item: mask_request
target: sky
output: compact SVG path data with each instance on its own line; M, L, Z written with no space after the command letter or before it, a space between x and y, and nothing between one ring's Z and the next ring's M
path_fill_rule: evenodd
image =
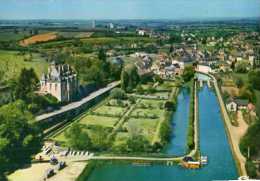
M191 19L229 18L237 18L260 17L260 0L0 0L0 19L176 19L180 20Z

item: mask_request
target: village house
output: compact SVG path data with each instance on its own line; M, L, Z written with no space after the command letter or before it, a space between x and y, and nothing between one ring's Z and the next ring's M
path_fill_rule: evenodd
M137 34L141 36L145 36L150 34L150 31L145 29L138 29L137 32Z
M40 93L45 94L50 94L55 97L61 102L69 102L73 100L77 95L78 91L78 80L77 75L72 69L69 65L65 64L59 65L53 62L51 64L48 69L48 73L46 74L44 73L40 81Z
M245 99L239 99L229 98L226 102L226 106L227 110L231 112L235 112L239 110L247 110L249 103L249 101Z

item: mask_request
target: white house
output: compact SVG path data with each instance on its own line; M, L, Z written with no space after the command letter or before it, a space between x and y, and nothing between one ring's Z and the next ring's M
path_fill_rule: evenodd
M208 73L212 72L212 71L211 67L210 67L206 65L198 65L197 68L197 70L204 73Z
M238 110L237 105L237 103L233 100L229 100L228 102L227 100L226 106L227 110L231 112L236 112Z
M229 98L226 103L227 110L231 112L233 112L239 110L243 110L247 109L249 102L248 100L244 99L237 99Z

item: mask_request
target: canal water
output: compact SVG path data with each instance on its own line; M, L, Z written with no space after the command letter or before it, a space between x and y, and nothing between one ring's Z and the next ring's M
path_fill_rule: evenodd
M209 164L201 169L197 170L192 170L184 169L177 165L173 166L160 165L144 166L138 166L130 164L105 164L95 169L87 180L90 181L200 181L223 180L237 179L238 175L236 167L230 148L226 134L217 98L213 90L209 89L206 85L199 90L198 96L199 104L200 148L203 155L208 156ZM179 119L177 115L189 112L183 108L188 109L189 98L183 98L190 95L188 91L183 90L179 96L178 101L178 106L184 107L182 108L177 108L176 112L172 119ZM183 137L173 136L170 144L168 153L181 153L183 150L183 144L179 145L179 139L183 140ZM174 130L177 135L177 130L179 126L177 121L173 120L176 124ZM174 145L182 147L175 150ZM187 134L187 132L183 131Z
M189 121L189 117L190 97L190 92L187 88L183 88L180 92L177 99L178 106L177 106L176 110L172 116L172 120L171 123L173 131L172 130L171 136L171 140L165 150L165 154L166 153L170 155L180 156L184 155L187 151L187 146L186 142L187 138L187 129Z

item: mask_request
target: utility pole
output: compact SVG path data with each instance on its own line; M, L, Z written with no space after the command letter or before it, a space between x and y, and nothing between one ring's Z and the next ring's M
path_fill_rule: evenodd
M247 156L249 160L250 158L250 147L248 145L248 151Z

